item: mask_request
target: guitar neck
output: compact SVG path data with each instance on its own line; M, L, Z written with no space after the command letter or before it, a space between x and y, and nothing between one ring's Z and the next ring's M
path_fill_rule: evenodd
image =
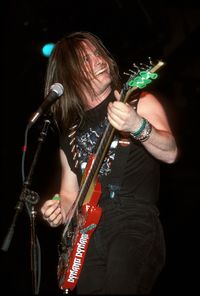
M66 233L70 223L77 209L79 209L87 198L87 195L90 189L90 188L97 176L100 168L105 157L107 151L111 142L114 132L115 129L112 127L110 123L109 122L104 133L101 139L99 146L97 150L88 174L87 175L85 180L81 187L77 197L76 198L67 216L67 217L64 229L62 236L65 237L65 233Z
M85 196L86 196L88 191L89 191L91 185L95 180L97 176L101 166L103 162L107 152L112 140L115 129L112 127L110 123L108 123L100 142L96 152L93 159L92 164L84 182L83 186L82 186L79 195L80 193L80 205L83 204Z

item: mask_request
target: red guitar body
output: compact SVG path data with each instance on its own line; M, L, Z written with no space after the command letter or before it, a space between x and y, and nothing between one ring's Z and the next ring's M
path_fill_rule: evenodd
M102 209L98 206L98 202L101 194L101 185L98 181L94 184L93 192L89 198L89 202L83 204L81 213L78 214L78 223L74 231L72 240L71 245L68 249L66 253L63 253L59 260L58 269L58 277L59 287L63 290L73 290L76 285L81 272L91 237L98 224L102 214ZM85 173L88 175L91 164L93 160L93 155L90 159Z

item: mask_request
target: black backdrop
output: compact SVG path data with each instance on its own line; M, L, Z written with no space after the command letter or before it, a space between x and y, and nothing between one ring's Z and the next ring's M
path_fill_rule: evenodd
M43 43L47 41L55 42L65 33L78 30L87 30L99 35L115 57L120 66L121 72L130 68L131 63L143 60L149 56L165 60L167 65L161 74L156 87L163 95L165 105L180 147L181 154L177 163L172 165L161 165L161 188L159 205L167 242L167 263L155 289L154 293L187 292L199 291L198 283L199 249L198 235L199 231L198 213L200 206L199 171L199 147L197 143L199 139L199 69L200 65L199 56L199 35L200 13L199 6L191 1L174 2L162 1L57 1L16 1L12 0L7 2L7 8L4 14L2 41L3 54L2 61L3 92L1 102L1 166L2 170L1 201L1 244L6 235L15 212L14 208L19 198L22 188L21 165L22 151L25 129L29 118L43 100L44 79L47 59L41 55L40 50ZM28 295L32 293L30 258L30 245L31 241L30 220L25 207L18 217L12 240L7 252L1 250L1 288L5 290L4 294L12 293ZM41 276L40 295L60 294L56 280L57 248L60 232L56 229L50 228L42 221L38 210L36 221L36 231L41 249ZM40 195L39 205L58 188L59 178L59 167L57 163L57 138L53 127L51 127L42 149L32 180L32 189ZM28 169L37 146L37 141L41 130L42 120L38 122L29 133L26 167Z

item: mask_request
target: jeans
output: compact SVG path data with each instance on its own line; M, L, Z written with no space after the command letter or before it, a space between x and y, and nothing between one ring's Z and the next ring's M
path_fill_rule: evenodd
M116 294L120 295L133 294L150 294L155 282L165 263L165 243L162 226L160 222L158 209L153 205L149 205L137 203L129 198L115 196L113 199L102 199L100 204L103 209L103 214L97 228L91 237L85 260L76 289L76 293L81 295L96 294L107 295Z

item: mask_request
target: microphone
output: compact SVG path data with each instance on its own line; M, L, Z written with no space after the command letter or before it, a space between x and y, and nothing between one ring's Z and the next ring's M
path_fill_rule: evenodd
M29 127L33 125L44 112L46 110L63 94L64 90L64 89L63 85L59 83L55 83L50 87L50 91L49 92L45 98L43 102L37 110L33 117L30 120L28 126L29 124Z

